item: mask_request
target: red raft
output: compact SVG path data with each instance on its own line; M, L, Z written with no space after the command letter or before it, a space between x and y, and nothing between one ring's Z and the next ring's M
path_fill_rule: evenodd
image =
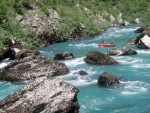
M113 47L117 44L110 44L100 43L102 44L96 44L100 47Z

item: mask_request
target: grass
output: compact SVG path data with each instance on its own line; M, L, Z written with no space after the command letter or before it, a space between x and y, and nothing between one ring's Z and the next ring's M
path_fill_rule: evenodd
M26 15L24 14L30 10L33 10L33 4L38 7L41 11L42 12L44 12L47 17L48 18L52 18L49 12L49 8L50 9L56 10L61 20L56 24L55 29L57 32L57 37L61 38L62 39L68 39L70 35L70 31L75 27L81 27L81 24L85 26L85 28L83 31L82 35L85 36L89 36L89 35L98 33L101 29L105 29L109 27L113 22L113 24L117 24L119 23L117 19L118 15L122 12L122 19L127 21L131 23L134 23L135 19L139 18L143 24L143 25L148 26L150 26L150 21L149 23L150 17L150 12L148 12L148 9L150 9L150 0L96 0L37 0L39 1L31 0L1 0L0 3L0 54L2 49L8 45L3 44L5 39L11 37L9 36L15 37L19 40L23 41L24 43L24 47L27 48L36 47L40 46L40 39L36 38L38 37L38 33L29 28L29 26L22 25L22 24L15 20L15 15L18 14L24 16ZM112 15L116 19L112 22L110 22L110 15ZM104 18L105 22L99 23L96 21L100 21ZM101 18L100 18L96 15L100 15L103 17Z

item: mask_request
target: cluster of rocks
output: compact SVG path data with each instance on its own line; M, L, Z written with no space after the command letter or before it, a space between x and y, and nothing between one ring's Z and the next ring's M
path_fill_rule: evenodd
M55 55L54 59L35 56L38 52L32 52L28 50L23 50L27 52L20 51L15 48L20 48L22 50L22 43L17 41L16 39L10 39L8 44L10 48L13 48L18 51L10 58L13 55L4 55L2 56L7 56L11 59L18 59L0 70L0 80L10 81L12 82L19 81L32 80L32 82L22 88L14 93L10 95L1 101L0 102L0 112L3 113L9 113L7 112L16 113L20 112L23 113L54 113L58 112L63 113L79 113L79 105L77 99L77 95L79 91L78 89L63 81L62 77L57 77L66 74L70 71L69 70L66 65L58 60L68 60L76 57L70 52L61 52ZM86 63L94 65L109 65L118 64L118 62L110 56L115 55L121 56L122 55L132 55L137 54L137 52L128 48L117 48L107 52L107 55L104 54L98 51L89 51L84 59ZM136 32L143 32L139 36L132 41L132 43L127 44L134 44L140 48L150 48L149 38L150 34L147 28L144 31L143 28ZM97 84L101 86L107 86L116 85L120 83L118 78L108 72L104 72L99 76ZM85 70L80 70L78 74L81 75L89 75ZM11 54L14 52L10 52Z
M144 49L150 49L150 28L144 27L142 27L140 28L135 31L136 33L140 33L140 35L133 39L132 39L125 44L132 44L139 48Z
M117 56L126 55L133 55L137 54L137 52L129 48L123 47L125 48L116 48L107 52L107 55L113 56L114 55L119 55Z
M58 112L63 113L78 113L79 111L79 105L77 99L77 95L79 91L78 89L64 82L62 77L57 77L66 74L70 71L69 70L65 64L53 59L35 56L30 56L22 59L16 60L0 70L0 80L10 81L12 82L29 80L32 82L19 90L12 94L8 96L0 102L0 112L3 113L9 113L7 112L16 113L54 113Z
M14 60L19 59L30 56L34 56L39 54L39 52L33 49L24 49L23 47L23 43L15 38L16 37L10 37L12 38L8 38L7 41L6 39L4 43L9 46L6 47L8 48L3 48L2 53L2 55L0 55L0 60L11 59L9 60Z

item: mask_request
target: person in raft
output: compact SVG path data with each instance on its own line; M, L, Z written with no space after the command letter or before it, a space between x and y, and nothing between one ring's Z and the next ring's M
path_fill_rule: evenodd
M104 44L105 43L103 39L102 44Z
M113 41L112 39L111 44L114 44L114 40Z

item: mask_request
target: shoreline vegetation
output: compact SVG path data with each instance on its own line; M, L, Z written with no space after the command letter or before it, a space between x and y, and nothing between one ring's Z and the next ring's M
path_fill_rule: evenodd
M60 0L40 0L36 1L24 0L11 0L7 1L5 0L1 0L0 3L0 55L2 55L3 49L9 47L7 40L11 38L15 38L21 42L22 42L22 48L28 49L42 46L46 46L56 42L69 41L81 39L99 34L103 31L111 26L120 25L137 24L141 24L145 26L150 26L149 20L150 20L149 13L150 15L150 8L149 0L140 1L140 0L125 1L123 0L99 0L91 1L69 0L62 1Z

